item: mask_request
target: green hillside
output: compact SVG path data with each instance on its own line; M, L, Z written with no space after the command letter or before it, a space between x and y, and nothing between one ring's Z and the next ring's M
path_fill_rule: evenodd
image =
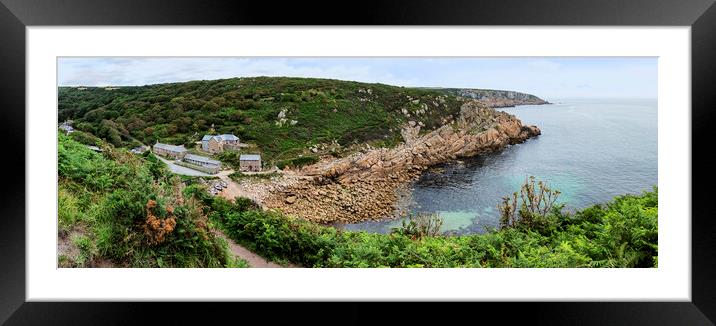
M178 144L191 144L210 131L212 124L216 133L232 133L240 137L243 142L254 143L267 159L291 159L307 153L310 146L336 142L344 148L357 143L369 143L380 146L391 146L401 141L400 127L408 121L422 122L426 131L436 128L458 113L462 99L443 91L324 79L272 77L256 77L163 84L134 87L121 87L113 90L97 87L82 88L59 87L59 120L72 119L76 129L98 136L117 146L137 146L141 143L152 144L156 141ZM81 132L74 137L88 139Z

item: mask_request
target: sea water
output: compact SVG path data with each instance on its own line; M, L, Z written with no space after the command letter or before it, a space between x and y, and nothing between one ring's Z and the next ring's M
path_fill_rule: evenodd
M615 196L625 194L639 194L657 185L657 99L564 99L550 101L555 104L522 106L498 109L514 115L525 125L537 125L543 133L523 143L510 146L500 151L435 166L425 172L407 188L400 209L415 213L421 212L436 213L443 219L442 231L460 234L480 233L499 226L499 213L497 207L503 197L517 191L528 176L533 176L561 192L559 199L570 211L611 200ZM366 222L342 225L344 229L384 233L401 224L400 218L375 222Z

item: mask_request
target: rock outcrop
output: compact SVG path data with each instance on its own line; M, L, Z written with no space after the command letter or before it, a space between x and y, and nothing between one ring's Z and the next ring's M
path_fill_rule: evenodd
M509 114L484 107L472 101L463 105L458 120L418 137L421 126L412 124L405 126L402 132L405 142L397 147L389 149L382 148L360 153L324 164L317 164L309 167L303 171L306 175L310 175L333 179L339 182L350 180L383 180L411 170L422 169L460 157L468 157L502 148L509 144L521 143L528 138L541 134L537 126L523 126L520 120Z
M508 145L522 142L541 133L537 126L523 126L520 120L512 115L489 108L476 101L468 101L462 107L458 119L432 131L420 134L420 124L408 123L403 130L404 143L394 148L373 149L363 153L357 153L348 157L306 167L300 172L313 178L302 183L292 185L275 192L263 202L269 207L281 209L286 213L325 223L337 221L354 222L369 219L380 219L393 214L393 205L396 199L395 190L397 186L413 179L430 166L448 161L460 157L468 157L500 149Z

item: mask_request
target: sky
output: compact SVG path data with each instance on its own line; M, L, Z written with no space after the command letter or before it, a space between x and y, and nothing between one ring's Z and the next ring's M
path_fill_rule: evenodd
M512 90L532 94L547 100L566 98L657 98L657 57L531 57L459 58L455 57L397 58L361 58L239 57L172 58L112 57L90 58L58 58L58 86L131 86L197 80L208 80L238 77L267 76L281 76L326 78L413 87L444 87Z

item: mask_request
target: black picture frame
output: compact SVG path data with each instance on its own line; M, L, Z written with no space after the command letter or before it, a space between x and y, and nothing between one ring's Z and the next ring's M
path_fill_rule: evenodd
M488 25L691 26L692 94L691 102L692 138L692 195L692 288L690 302L578 302L500 303L474 303L469 306L470 315L486 321L485 314L499 314L501 323L528 320L531 324L618 325L713 325L716 320L716 225L711 204L713 195L715 156L709 143L714 120L716 73L716 7L713 0L684 1L674 0L605 0L599 1L577 0L505 0L486 3L464 0L439 2L427 0L367 2L341 5L335 1L294 2L226 1L77 0L73 1L0 0L0 120L4 125L0 132L6 141L5 150L15 155L14 172L2 177L4 182L0 220L0 320L8 325L41 324L133 324L138 321L186 322L186 315L179 313L158 315L156 304L122 303L25 303L25 196L25 175L31 173L25 166L25 84L26 26L95 25L305 25ZM342 322L374 320L382 312L392 312L392 316L407 321L411 314L396 313L396 307L357 306L357 302L348 307L320 308L321 319L330 314L340 316ZM204 323L222 319L227 312L254 311L248 304L202 304L198 307L185 307L189 303L181 303L171 311L200 311ZM302 314L276 313L263 317L275 322L305 319L305 310L315 310L302 304L292 304L279 309L304 310ZM421 313L421 304L414 303L409 310ZM411 317L424 321L428 318L419 313ZM23 174L17 171L21 158ZM442 321L446 321L446 314L438 314Z

